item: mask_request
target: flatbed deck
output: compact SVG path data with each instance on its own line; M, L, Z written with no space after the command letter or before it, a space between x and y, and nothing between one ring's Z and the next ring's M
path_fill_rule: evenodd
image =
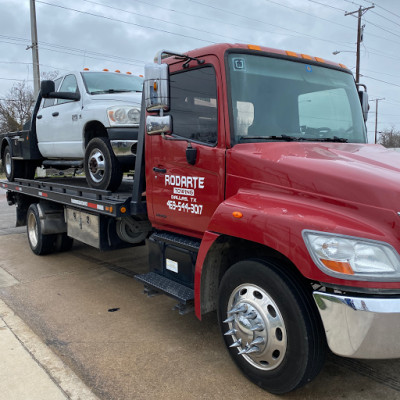
M127 178L123 180L118 190L114 192L89 188L84 177L53 177L51 178L39 178L31 180L23 179L17 179L13 182L5 181L0 181L0 187L11 192L20 193L30 196L52 201L72 207L77 207L91 211L95 210L97 213L115 217L120 217L126 215L131 215L130 208L134 179Z

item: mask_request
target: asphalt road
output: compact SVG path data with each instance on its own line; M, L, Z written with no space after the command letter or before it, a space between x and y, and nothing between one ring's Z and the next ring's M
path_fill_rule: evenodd
M101 399L119 400L144 399L273 399L278 397L265 392L247 380L234 365L224 347L219 331L215 314L211 313L200 322L191 314L183 316L172 310L175 301L164 296L148 298L143 294L143 286L129 276L147 269L147 248L143 247L104 253L77 242L71 252L39 257L30 251L24 228L14 228L14 208L7 205L4 191L0 190L0 297ZM314 382L299 390L278 398L293 399L400 399L400 360L374 361L345 359L330 355L322 372Z

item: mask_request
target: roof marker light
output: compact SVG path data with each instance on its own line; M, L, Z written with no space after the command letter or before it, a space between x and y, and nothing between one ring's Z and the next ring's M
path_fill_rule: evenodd
M257 45L253 45L249 44L248 47L248 49L252 50L256 50L260 51L261 49L261 47Z
M306 54L301 54L301 56L303 59L312 60L313 60L313 57L310 56Z
M105 68L103 70L104 72L108 72L109 70Z
M295 52L286 50L286 54L289 56L295 57L299 57L297 53Z
M325 63L325 60L319 57L315 57L315 59L316 61L321 63Z
M339 63L340 67L345 68L343 69L348 69L346 66L346 65L340 63L340 65Z
M120 73L120 70L115 70L116 73Z
M89 71L89 68L85 68L82 70L86 71Z
M126 74L131 75L132 73L128 71L127 73L126 71Z

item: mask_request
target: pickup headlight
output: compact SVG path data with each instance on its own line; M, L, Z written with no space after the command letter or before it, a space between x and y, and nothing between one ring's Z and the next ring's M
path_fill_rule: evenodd
M384 242L322 232L310 231L304 230L303 237L308 250L316 265L326 274L342 279L377 281L396 281L400 280L400 256L392 246Z
M130 106L115 106L107 109L107 115L109 120L110 126L120 126L131 125L138 126L140 121L140 109Z

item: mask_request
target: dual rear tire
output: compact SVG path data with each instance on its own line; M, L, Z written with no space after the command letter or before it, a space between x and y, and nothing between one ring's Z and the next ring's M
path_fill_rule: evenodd
M13 159L12 153L10 145L7 145L4 150L2 160L6 175L7 179L11 182L18 178L29 179L33 179L35 175L36 165L32 161L22 160L17 160Z

